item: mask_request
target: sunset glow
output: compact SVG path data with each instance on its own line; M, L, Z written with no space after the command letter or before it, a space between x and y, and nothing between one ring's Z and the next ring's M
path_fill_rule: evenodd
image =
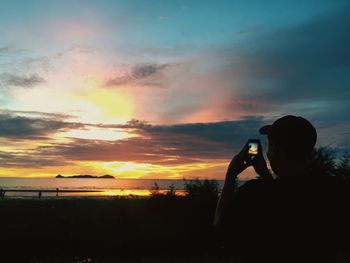
M23 5L16 1L5 1L1 6L3 15L0 20L0 177L52 177L58 174L68 175L81 174L103 175L108 174L121 178L174 178L193 177L223 179L230 159L240 150L248 139L261 139L258 131L260 127L285 114L302 115L314 123L319 132L319 143L336 147L346 145L349 136L348 70L346 56L348 52L347 38L350 34L345 22L338 25L335 21L348 21L347 7L324 2L316 11L313 4L273 4L274 12L268 12L258 2L254 5L240 5L234 1L202 2L155 1L150 4L146 1L47 1L37 0ZM309 46L314 39L324 44L317 52ZM333 33L325 38L323 28ZM246 176L254 175L254 171L249 170ZM295 16L294 9L299 10Z

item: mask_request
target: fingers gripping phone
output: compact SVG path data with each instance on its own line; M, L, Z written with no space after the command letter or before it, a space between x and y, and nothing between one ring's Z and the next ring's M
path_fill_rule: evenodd
M253 159L258 155L259 145L260 141L256 139L250 139L248 142L248 154L251 160L255 160Z

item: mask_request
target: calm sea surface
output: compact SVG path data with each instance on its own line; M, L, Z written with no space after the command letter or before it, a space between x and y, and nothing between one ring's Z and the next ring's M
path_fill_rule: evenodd
M134 195L145 196L149 195L151 190L155 183L157 183L160 190L166 190L173 184L178 194L183 194L184 186L184 180L150 179L77 179L67 178L63 179L57 178L0 178L0 186L6 193L6 197L37 197L40 190L42 190L42 197L60 197L107 196L123 196ZM19 190L34 191L32 192L13 192L9 190ZM223 181L218 181L220 190L223 184ZM95 192L81 192L83 191L97 191ZM51 190L53 192L44 192L47 190ZM59 191L56 192L57 187ZM63 192L65 191L72 191L70 192Z

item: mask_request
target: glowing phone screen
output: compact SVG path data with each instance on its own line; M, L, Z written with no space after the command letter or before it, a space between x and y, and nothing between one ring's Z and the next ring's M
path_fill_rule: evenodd
M249 149L248 153L252 155L257 155L258 153L258 144L254 142L250 142L249 145Z

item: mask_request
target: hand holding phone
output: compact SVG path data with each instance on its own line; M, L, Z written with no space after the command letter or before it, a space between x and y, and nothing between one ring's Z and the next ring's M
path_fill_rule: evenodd
M265 180L269 180L273 179L273 178L270 172L267 167L267 165L262 153L262 149L261 145L260 140L256 139L250 139L248 142L248 155L251 161L251 163L254 168L254 169L260 177L261 178Z
M232 183L235 178L249 166L253 166L255 171L264 179L273 179L267 167L266 162L263 156L262 151L260 140L256 139L250 139L245 145L244 147L230 162L226 176L226 180Z
M248 142L248 154L251 160L254 160L257 156L259 152L259 145L260 141L256 139L250 139Z

